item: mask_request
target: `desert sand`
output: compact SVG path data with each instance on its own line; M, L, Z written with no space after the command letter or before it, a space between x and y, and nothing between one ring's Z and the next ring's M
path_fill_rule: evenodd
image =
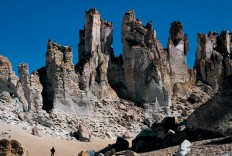
M43 134L42 137L35 136L27 132L19 127L17 127L1 122L0 123L0 139L6 138L7 139L12 140L14 139L20 142L23 146L29 153L32 156L49 156L50 154L50 149L54 146L56 151L54 156L77 156L80 151L93 150L97 151L104 148L105 147L116 142L116 139L92 139L91 142L70 141L68 141L56 138ZM4 135L5 131L7 133L9 133Z

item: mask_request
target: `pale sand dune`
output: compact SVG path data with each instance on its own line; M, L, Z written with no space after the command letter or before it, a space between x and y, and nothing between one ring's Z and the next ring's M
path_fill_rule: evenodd
M26 132L20 128L18 127L12 126L8 124L1 122L0 123L0 139L6 138L11 140L14 139L20 142L23 146L23 147L27 149L31 156L50 156L50 149L54 146L56 151L54 156L77 156L80 151L93 150L97 151L104 148L105 147L109 145L107 144L112 144L116 142L116 140L111 139L113 140L94 139L90 142L86 143L87 142L73 141L67 141L44 135L41 137L33 136L33 135ZM5 132L10 133L5 136L2 136L2 132Z

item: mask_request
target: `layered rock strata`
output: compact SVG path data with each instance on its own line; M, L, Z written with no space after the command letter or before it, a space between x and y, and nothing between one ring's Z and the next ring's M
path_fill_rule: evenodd
M209 32L208 34L204 34L198 33L197 39L198 43L198 47L196 55L195 66L195 67L197 71L197 80L201 80L203 82L208 84L216 91L218 90L220 86L223 82L232 72L231 52L232 44L231 38L232 34L227 31L222 31L220 35L219 35L215 32Z
M113 26L111 22L105 21L100 18L100 13L94 8L86 11L86 21L85 25L84 30L80 30L80 42L78 46L79 52L79 61L76 67L76 71L79 75L79 86L81 90L85 91L88 97L95 97L98 99L107 99L116 100L119 98L114 90L113 90L108 82L107 74L110 58L111 53L112 55L112 36Z
M171 88L172 84L171 84L169 75L170 71L169 64L167 58L167 51L163 50L162 46L156 37L156 33L152 26L152 22L148 22L146 26L143 26L141 21L136 19L135 12L129 9L124 16L122 27L123 58L123 63L125 84L127 92L127 97L132 100L136 102L141 104L148 103L152 103L157 106L170 106Z

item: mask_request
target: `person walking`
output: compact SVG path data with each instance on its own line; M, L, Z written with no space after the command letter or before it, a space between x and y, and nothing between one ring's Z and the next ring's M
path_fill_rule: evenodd
M53 146L51 150L50 149L51 155L52 156L54 156L55 150Z

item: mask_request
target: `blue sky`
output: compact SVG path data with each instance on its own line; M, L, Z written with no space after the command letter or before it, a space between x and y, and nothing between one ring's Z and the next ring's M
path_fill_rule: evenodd
M136 17L143 21L144 26L149 20L153 21L154 28L157 32L157 37L165 49L167 47L168 35L170 23L176 20L180 20L183 24L185 32L188 36L190 47L187 59L188 66L192 67L194 63L197 46L196 37L198 32L207 33L212 30L219 32L226 29L232 32L232 12L231 8L232 4L232 0L0 0L0 55L3 55L9 58L13 65L14 71L17 71L17 67L20 62L25 62L29 64L30 72L31 72L45 65L45 56L47 45L47 40L51 39L59 44L72 46L74 56L73 63L77 64L77 45L79 41L78 30L83 29L84 23L85 11L94 6L101 14L102 19L104 19L113 22L114 26L114 41L113 45L116 56L117 55L122 52L121 35L121 26L124 13L129 9L133 9L136 13Z

